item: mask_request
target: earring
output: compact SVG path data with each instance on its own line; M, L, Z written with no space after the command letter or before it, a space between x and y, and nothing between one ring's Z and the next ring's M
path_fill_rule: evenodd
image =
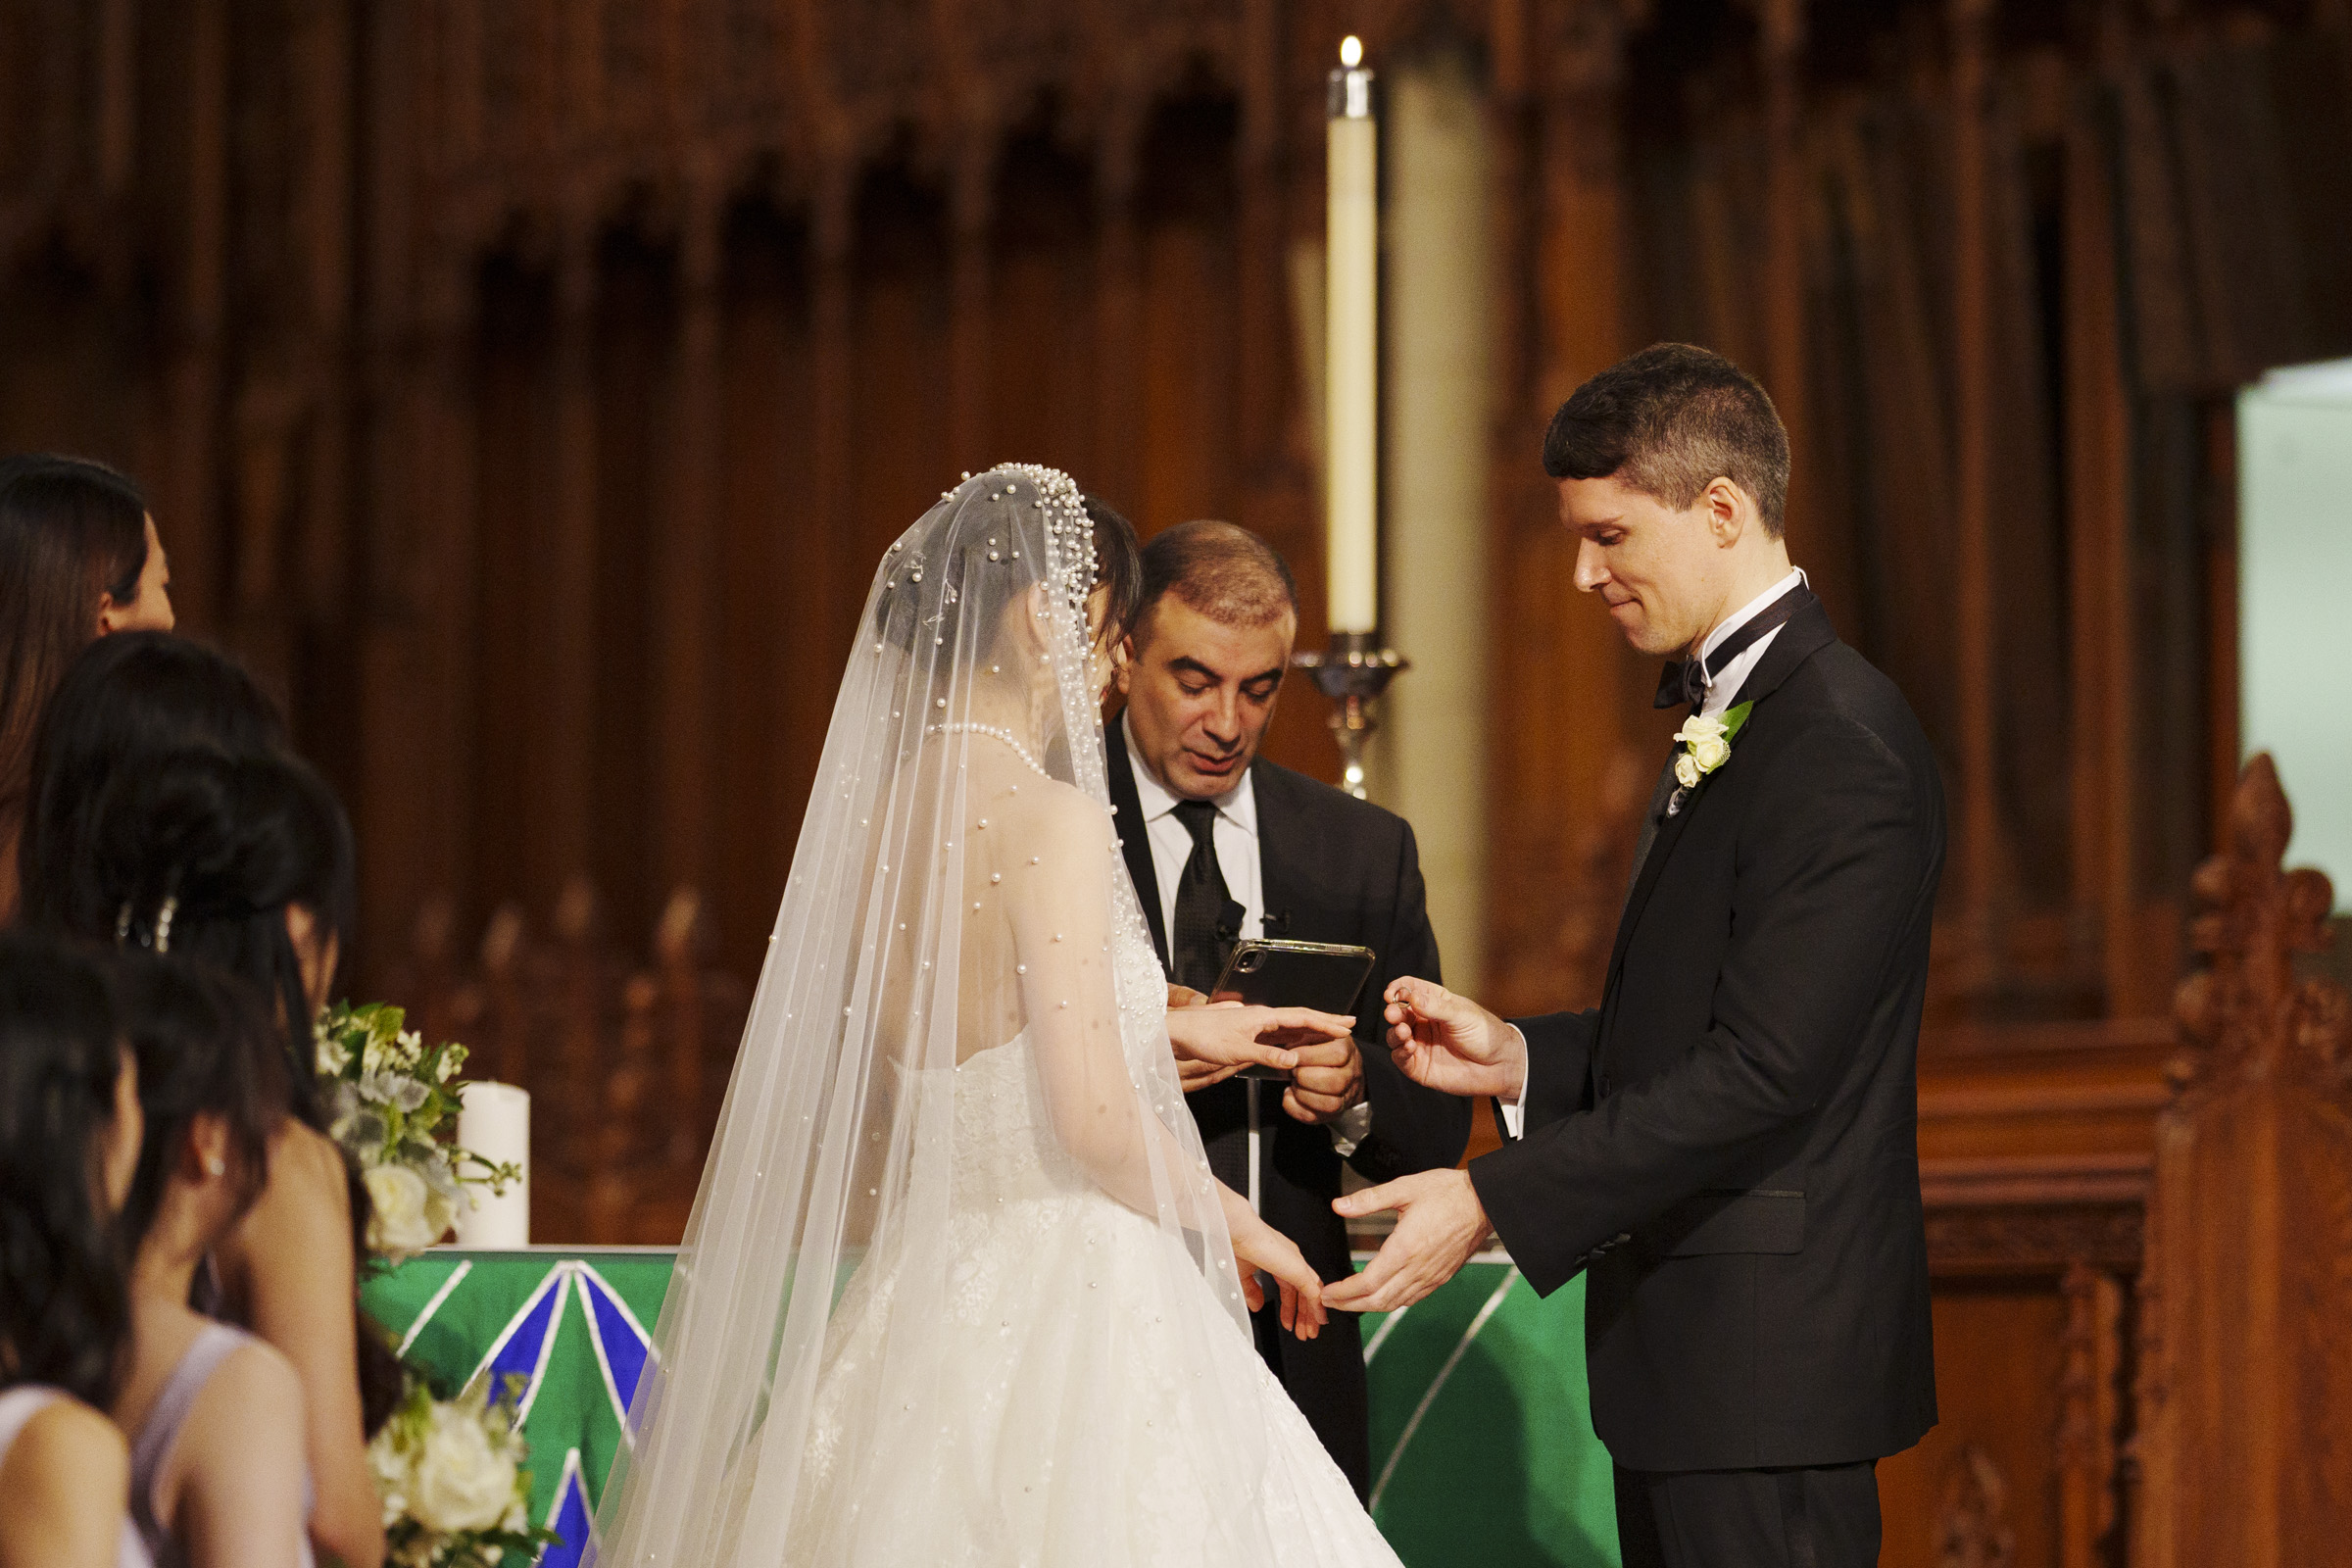
M219 1178L224 1176L227 1168L224 1160L217 1155L207 1155L204 1161L204 1168L209 1176Z

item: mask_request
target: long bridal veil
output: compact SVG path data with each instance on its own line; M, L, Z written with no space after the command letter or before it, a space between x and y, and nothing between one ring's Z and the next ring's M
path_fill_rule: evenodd
M1097 574L1090 526L1074 485L1052 469L1000 467L950 491L887 551L871 582L722 1114L591 1547L603 1564L727 1565L887 1559L888 1522L859 1516L975 1479L926 1472L955 1464L941 1394L970 1282L959 1276L977 1151L956 1137L958 1068L990 1049L1024 1039L1047 1136L1207 1282L1152 1306L1193 1369L1214 1364L1209 1337L1248 1332L1228 1237L1170 1056L1158 974L1113 961L1148 937L1113 839L1086 604ZM1250 1540L1265 1452L1247 1396L1192 1371L1166 1485L1206 1492L1219 1505L1176 1512L1205 1539L1188 1560L1266 1560ZM1076 1500L1095 1483L1085 1432L1057 1430L1054 1489ZM886 1327L846 1349L835 1328L854 1313ZM789 1540L821 1499L825 1541ZM1067 1314L1101 1310L1074 1282ZM827 1378L853 1352L858 1376Z

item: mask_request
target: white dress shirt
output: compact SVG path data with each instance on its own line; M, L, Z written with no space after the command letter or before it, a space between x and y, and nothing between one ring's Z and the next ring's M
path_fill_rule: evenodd
M1809 581L1800 567L1794 569L1747 603L1709 634L1698 656L1705 686L1700 714L1713 717L1728 710L1780 633L1780 626L1766 632L1717 669L1709 666L1708 653L1788 591ZM1515 1139L1523 1136L1524 1103L1527 1082L1532 1079L1532 1061L1522 1084L1519 1102L1498 1102L1508 1135ZM1520 1046L1523 1055L1526 1049L1523 1035Z
M1240 937L1252 938L1263 936L1263 896L1253 786L1247 768L1237 783L1224 794L1210 798L1218 812L1212 831L1212 844L1229 897L1244 908ZM1163 932L1173 934L1174 906L1182 874L1194 849L1193 836L1175 810L1181 801L1158 780L1138 752L1123 714L1118 728L1128 753L1152 860Z
M1210 839L1228 894L1245 910L1238 934L1243 939L1263 937L1263 888L1253 786L1247 768L1233 788L1211 800L1218 809ZM1138 751L1123 713L1119 723L1120 741L1126 746L1151 852L1163 931L1173 941L1174 906L1180 880L1195 847L1191 833L1175 810L1180 800L1157 779ZM1349 1108L1329 1124L1336 1151L1347 1158L1369 1132L1372 1108L1368 1099ZM1259 1132L1253 1123L1250 1135L1250 1203L1256 1209ZM1250 1084L1254 1112L1255 1082Z

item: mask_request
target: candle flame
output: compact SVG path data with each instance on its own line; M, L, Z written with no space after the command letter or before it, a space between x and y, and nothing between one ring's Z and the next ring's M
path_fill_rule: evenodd
M1354 35L1348 35L1343 39L1340 49L1340 59L1345 69L1353 70L1360 66L1363 56L1363 48L1360 38Z

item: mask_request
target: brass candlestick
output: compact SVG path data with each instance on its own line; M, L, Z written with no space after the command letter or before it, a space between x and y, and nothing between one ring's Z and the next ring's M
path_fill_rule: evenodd
M1292 663L1309 672L1321 692L1337 706L1327 720L1344 759L1343 789L1359 800L1366 797L1363 755L1366 743L1377 726L1372 708L1395 675L1410 666L1396 651L1377 647L1376 632L1334 632L1324 653L1295 653Z

